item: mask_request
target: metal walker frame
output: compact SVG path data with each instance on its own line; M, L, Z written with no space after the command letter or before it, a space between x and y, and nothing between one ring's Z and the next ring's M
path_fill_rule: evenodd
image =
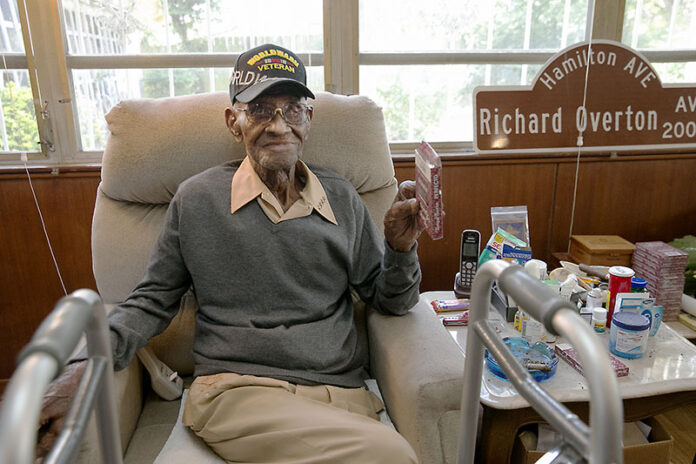
M579 315L573 304L554 295L546 285L528 275L522 267L499 260L491 260L480 267L473 282L461 405L461 421L458 464L474 463L481 383L484 357L484 345L494 356L497 362L515 388L544 419L561 434L565 442L557 453L569 447L592 464L622 463L623 405L619 393L616 375L611 366L607 351L588 325ZM562 404L549 395L517 360L495 331L487 323L491 290L495 280L504 293L512 297L522 309L541 322L549 332L565 337L575 348L581 360L590 395L590 428Z
M113 369L109 333L103 304L98 294L91 290L78 290L60 300L38 328L30 342L19 354L18 365L7 386L0 411L0 464L29 464L33 463L43 397L49 384L61 373L84 332L87 340L88 363L62 430L49 454L44 460L45 464L72 463L86 428L91 411L95 408L103 463L122 464L121 446L113 385Z

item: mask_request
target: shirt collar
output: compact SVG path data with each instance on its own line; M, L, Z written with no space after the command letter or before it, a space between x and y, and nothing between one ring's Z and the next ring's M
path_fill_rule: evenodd
M269 199L276 199L254 170L246 156L233 176L231 186L231 214L259 196ZM337 222L322 184L316 176L303 161L298 160L296 168L301 170L306 176L306 185L300 193L301 199L297 201L304 201L328 221L337 226Z
M297 169L302 169L304 172L307 180L304 188L300 193L301 197L321 215L330 222L337 226L337 222L324 189L320 181L312 171L308 167L305 163L300 160L298 162Z

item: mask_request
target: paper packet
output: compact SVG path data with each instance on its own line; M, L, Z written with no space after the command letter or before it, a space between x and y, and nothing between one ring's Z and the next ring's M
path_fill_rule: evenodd
M419 219L430 237L434 240L441 239L444 231L443 226L443 216L441 178L442 164L439 156L426 141L422 141L416 151L415 161L416 167L416 197L420 204Z

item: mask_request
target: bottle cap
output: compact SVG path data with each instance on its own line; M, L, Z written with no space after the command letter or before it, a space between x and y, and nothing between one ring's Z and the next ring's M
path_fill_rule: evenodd
M624 311L614 313L611 324L624 329L636 331L647 330L650 325L650 320L646 317L640 314Z
M607 314L608 310L606 308L600 307L595 307L593 308L592 309L592 315L593 319L599 322L606 322L607 318Z
M601 296L601 290L598 288L593 288L586 294L589 296L595 298L600 298Z
M635 271L629 267L621 266L613 266L609 268L609 274L618 277L632 277L635 275Z
M632 277L631 280L631 288L641 289L645 288L647 284L647 280L637 277Z

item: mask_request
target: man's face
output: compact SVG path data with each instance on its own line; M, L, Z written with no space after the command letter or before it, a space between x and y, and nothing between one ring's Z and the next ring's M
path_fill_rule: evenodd
M302 154L303 145L308 135L312 114L311 109L307 109L306 99L290 95L274 95L264 94L247 104L236 102L232 108L226 111L226 121L229 129L237 140L245 144L247 155L257 164L266 170L288 170L297 163ZM300 122L296 122L298 109L304 116ZM276 108L280 108L285 116L294 123L287 122ZM294 118L289 114L295 111Z

